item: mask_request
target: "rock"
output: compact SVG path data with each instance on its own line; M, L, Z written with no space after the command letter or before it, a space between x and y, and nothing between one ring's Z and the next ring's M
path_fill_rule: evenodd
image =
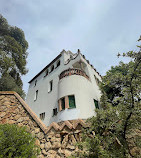
M48 154L43 148L42 153L42 154L46 156Z
M70 156L72 152L66 149L64 151L65 156L68 157Z
M9 113L5 115L4 118L8 118L12 115Z
M4 95L0 95L0 100L1 100L6 97Z
M56 148L54 149L59 148L61 147L61 142L54 142L53 141L52 148Z
M75 148L75 146L69 144L65 147L72 150L76 149Z
M39 139L36 139L35 141L35 145L40 146L40 142Z
M13 120L12 120L8 120L7 123L9 124L13 124L17 122Z
M4 117L6 114L6 112L1 112L0 115L0 117Z
M1 120L2 125L3 124L7 123L8 120L6 119L2 119L4 120Z
M52 156L52 158L56 157L55 156L57 152L54 150L50 150L49 149L48 154ZM53 156L54 156L54 157L53 157Z
M18 124L19 122L23 122L25 120L23 119L25 118L21 117L17 120Z
M42 149L44 149L45 145L43 144L41 144L40 147Z
M3 104L6 106L11 105L11 102L7 101L6 100Z
M39 133L40 132L40 128L35 128L35 134Z
M20 127L24 125L22 123L18 123L19 128Z
M67 134L63 140L62 145L63 148L65 148L68 143L68 136Z
M71 134L70 139L72 143L72 144L76 144L76 140L73 134L72 136Z
M130 152L132 156L134 156L141 155L141 149L140 149L136 147L135 147L131 149Z
M60 138L60 134L56 134L56 136L55 134L56 138Z
M43 139L44 138L44 134L41 132L40 132L36 135L39 139Z
M40 154L42 155L38 155L37 158L44 158L44 155Z
M53 137L51 137L51 142L55 142L57 139L55 136Z
M53 145L49 142L45 143L45 149L47 150L51 148L52 146Z

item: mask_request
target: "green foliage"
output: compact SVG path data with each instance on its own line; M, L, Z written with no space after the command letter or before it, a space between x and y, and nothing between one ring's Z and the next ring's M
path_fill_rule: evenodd
M130 135L136 129L141 129L141 120L140 122L141 115L140 110L141 112L141 106L140 102L141 100L140 96L141 92L141 50L137 51L138 52L131 51L123 54L122 56L132 59L127 63L120 62L118 66L112 67L106 74L103 78L103 82L102 82L100 87L102 92L101 101L101 105L102 109L96 109L96 117L93 117L87 120L87 122L89 125L88 127L83 129L83 133L82 140L78 145L82 152L79 152L74 156L84 158L82 157L89 158L116 158L118 157L123 158L128 157L132 157L132 154L130 153L129 146L131 145L127 139L127 135ZM138 136L135 141L135 147L141 147L141 137ZM137 154L133 157L141 157L141 155Z
M18 127L18 126L13 124L13 125L6 124L2 125L1 123L0 128L0 158L36 158L39 152L39 148L35 145L35 138L33 138L31 134L27 132L25 127Z
M22 85L21 75L25 75L28 72L26 68L27 60L26 62L27 55L28 55L26 51L28 47L28 44L26 40L25 39L24 32L20 29L16 27L10 26L5 18L1 15L0 16L0 79L4 77L4 78L8 77L7 80L9 79L9 75L14 80L9 80L9 82L15 81L16 86L18 86L19 87L15 89L21 89L15 92L18 92L22 97L24 96L24 92L22 89L23 83ZM7 86L6 89L5 88L6 85L4 85L0 90L13 90L15 90L10 88L12 87Z

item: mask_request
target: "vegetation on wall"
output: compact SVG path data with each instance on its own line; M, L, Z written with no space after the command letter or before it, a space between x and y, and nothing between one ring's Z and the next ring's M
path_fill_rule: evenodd
M141 131L141 103L140 105L141 97L141 46L137 46L139 50L137 51L131 51L121 54L123 55L118 54L119 58L121 56L129 58L130 60L128 63L120 62L118 66L112 66L111 68L102 79L103 81L101 84L102 97L101 98L101 109L96 109L97 116L91 118L87 120L89 127L83 129L83 133L82 140L78 145L82 152L78 152L74 157L102 158L114 158L121 157L119 158L132 157L141 157L140 153L139 148L141 149L141 138L138 134L134 141L130 142L128 138L133 134L135 130ZM130 148L135 145L134 151Z
M0 127L0 158L32 158L36 158L39 152L39 148L35 145L35 138L30 134L32 133L27 132L25 127L18 127L17 125L1 124Z
M26 65L27 61L26 60L28 55L26 51L28 47L28 43L25 39L24 32L20 29L18 27L10 26L5 18L1 15L0 16L0 91L15 91L21 95L23 98L25 94L23 90L22 89L23 84L21 79L21 75L25 75L28 71L27 72Z

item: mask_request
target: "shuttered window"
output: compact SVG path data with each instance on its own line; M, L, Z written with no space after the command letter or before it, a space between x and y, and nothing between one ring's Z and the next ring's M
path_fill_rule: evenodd
M68 96L69 100L69 108L76 108L75 102L75 98L72 94L72 96Z
M99 109L98 101L94 99L95 108Z

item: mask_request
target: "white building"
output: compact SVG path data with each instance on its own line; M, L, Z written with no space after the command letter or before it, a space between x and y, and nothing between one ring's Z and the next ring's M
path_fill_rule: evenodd
M58 122L67 120L80 119L86 119L94 115L95 115L95 108L98 108L98 104L100 97L100 91L98 85L98 81L101 81L101 77L94 67L90 65L89 61L85 59L85 56L81 54L78 49L78 53L74 54L72 52L63 50L59 55L40 72L32 79L29 82L29 88L26 101L31 108L40 118L47 126L53 122Z

